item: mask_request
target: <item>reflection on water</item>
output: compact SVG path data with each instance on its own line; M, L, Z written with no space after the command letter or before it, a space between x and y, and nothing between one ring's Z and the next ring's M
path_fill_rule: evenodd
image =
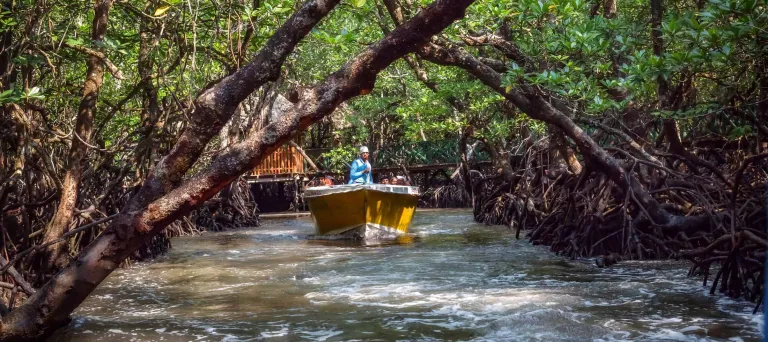
M660 340L694 341L723 340L742 341L759 340L761 316L751 316L751 304L708 295L698 280L684 277L687 264L664 262L627 262L608 269L597 269L589 261L571 262L551 254L545 249L514 239L514 234L503 227L488 227L473 223L470 211L450 211L417 212L409 236L396 241L368 243L307 239L313 230L310 218L264 222L264 227L174 239L172 253L158 260L116 272L108 278L78 310L72 323L51 339L57 341L175 341L316 340L320 341L381 340L569 341Z

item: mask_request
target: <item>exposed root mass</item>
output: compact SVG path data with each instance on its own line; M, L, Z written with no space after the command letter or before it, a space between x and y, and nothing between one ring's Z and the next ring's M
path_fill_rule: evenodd
M766 239L765 184L768 179L763 158L745 158L743 150L720 149L710 161L728 175L730 186L714 173L707 173L701 167L695 175L678 156L664 153L655 154L652 160L619 147L606 148L621 164L624 170L640 180L642 186L626 192L612 182L607 175L587 166L581 174L574 174L565 170L560 159L552 158L547 147L539 145L531 148L522 156L513 185L506 182L491 182L475 181L479 195L475 201L474 212L477 222L506 225L525 235L533 244L549 246L553 252L572 258L597 257L598 267L609 266L621 260L684 259L693 262L689 274L703 277L703 285L710 285L712 293L720 292L732 297L756 301L762 301ZM645 191L667 211L675 216L673 223L661 224L654 222L635 190ZM711 150L696 150L700 158L705 159L712 155Z

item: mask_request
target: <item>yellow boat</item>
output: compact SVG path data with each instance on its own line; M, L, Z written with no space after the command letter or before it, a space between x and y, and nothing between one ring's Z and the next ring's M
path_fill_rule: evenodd
M391 185L369 184L364 185L353 184L347 185L311 187L305 190L304 197L308 202L316 230L316 237L378 239L395 237L406 233L416 208L419 196L418 187Z

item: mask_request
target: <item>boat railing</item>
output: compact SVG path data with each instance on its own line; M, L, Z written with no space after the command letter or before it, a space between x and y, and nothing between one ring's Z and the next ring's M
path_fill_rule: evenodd
M419 188L420 187L410 186L376 184L346 184L344 185L320 186L307 188L304 192L304 197L308 198L340 193L364 190L368 189L369 190L392 193L404 194L418 196L420 195Z

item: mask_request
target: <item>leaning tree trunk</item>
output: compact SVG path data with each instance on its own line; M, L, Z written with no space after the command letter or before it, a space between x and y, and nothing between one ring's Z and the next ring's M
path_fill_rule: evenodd
M239 104L268 81L278 80L283 62L301 40L340 0L316 0L305 3L297 13L292 16L275 33L254 57L251 62L204 92L196 99L193 112L189 114L190 120L170 152L157 163L136 195L132 197L122 212L131 212L143 209L149 204L180 185L186 173L198 159L211 139L216 136L233 115Z
M332 113L336 107L350 98L370 93L375 83L376 75L397 59L425 44L431 37L461 17L473 0L437 0L413 18L367 49L330 76L322 83L307 91L297 104L281 118L248 137L242 142L232 146L207 168L185 182L168 190L164 195L146 191L141 200L158 196L145 207L134 210L123 210L111 225L72 262L23 305L6 316L0 329L0 339L19 339L36 340L67 321L69 314L131 253L161 231L169 224L198 207L241 174L259 164L263 158L304 129ZM300 40L337 2L314 0L306 3L272 38L285 39L285 32ZM237 72L219 83L229 83L230 87L214 87L217 96L202 95L205 101L218 101L216 108L234 109L254 88L245 93L241 87L248 87L258 74L244 74ZM157 177L179 169L173 168L155 173L156 182L143 187L167 184L165 180ZM200 122L206 112L193 115L192 122ZM243 69L259 66L258 60ZM168 156L157 167L167 162ZM291 20L300 15L300 20Z
M671 214L662 207L640 183L634 175L623 169L617 160L610 155L564 113L554 107L547 97L538 90L524 84L509 90L502 86L502 76L491 67L483 63L462 49L454 46L445 47L432 43L421 48L418 53L425 59L440 65L456 66L466 70L486 85L501 95L511 103L534 119L550 124L556 127L575 143L581 153L589 163L605 174L624 192L632 192L638 205L642 206L647 215L647 219L666 229L681 231L699 230L703 227L709 227L711 223L709 215L687 216L680 216Z
M48 243L56 240L65 233L72 221L77 202L78 192L82 174L82 162L86 155L93 127L94 114L99 91L103 81L103 60L96 56L89 56L87 64L87 71L82 98L78 112L75 127L72 136L72 141L67 160L67 167L61 192L60 201L55 215L45 233L42 243ZM113 0L100 0L95 3L93 25L91 38L96 46L103 42L107 29L109 11ZM46 258L45 263L46 269L64 266L66 259L63 255L68 244L61 243L47 247L44 254Z

